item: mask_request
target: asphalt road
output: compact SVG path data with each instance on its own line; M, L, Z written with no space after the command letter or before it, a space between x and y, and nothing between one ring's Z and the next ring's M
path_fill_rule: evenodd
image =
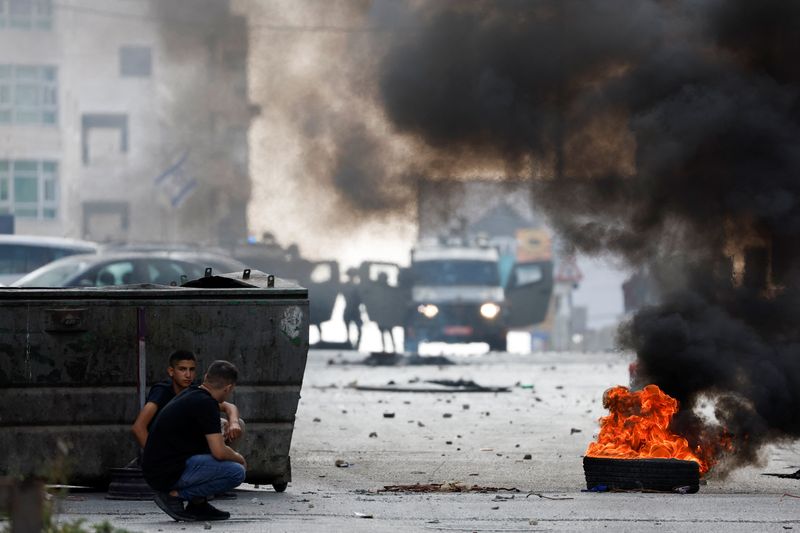
M723 478L712 475L695 495L639 493L586 493L581 456L597 429L597 419L604 414L600 398L607 387L626 383L629 357L622 354L548 354L526 355L493 354L454 357L455 366L369 367L347 363L363 359L363 353L311 350L292 445L293 481L285 493L275 493L271 488L244 486L236 500L218 502L218 506L233 513L230 521L211 523L175 523L149 502L106 501L102 494L72 494L60 503L60 522L86 518L90 524L105 521L130 531L324 531L645 531L771 531L800 530L800 481L761 476L765 471L789 473L800 468L800 443L784 443L764 451L764 464L738 470ZM510 387L510 393L385 392L356 390L352 385L420 387L429 379L472 380L483 386ZM511 489L495 493L381 493L386 485L447 482ZM335 467L336 460L348 462L349 468Z

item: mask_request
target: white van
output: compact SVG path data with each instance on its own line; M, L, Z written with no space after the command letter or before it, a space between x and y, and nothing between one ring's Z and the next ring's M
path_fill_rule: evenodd
M98 245L92 242L64 238L20 235L0 235L0 285L9 285L26 274L54 260L70 255L92 253L97 253Z

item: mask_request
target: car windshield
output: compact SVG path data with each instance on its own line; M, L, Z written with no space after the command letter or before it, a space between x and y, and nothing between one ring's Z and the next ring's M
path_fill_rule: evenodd
M62 287L71 279L86 268L88 263L84 261L68 261L66 262L60 262L44 266L16 281L12 286L19 287Z
M419 285L478 285L483 286L499 284L499 275L497 263L489 261L463 260L456 261L450 260L448 261L424 261L415 263L413 267L415 278L415 283Z

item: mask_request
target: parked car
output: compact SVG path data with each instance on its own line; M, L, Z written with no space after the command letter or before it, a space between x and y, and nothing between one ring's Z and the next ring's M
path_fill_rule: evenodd
M181 284L183 275L190 280L202 277L207 266L199 257L194 260L188 260L171 257L170 253L161 252L149 253L123 253L84 255L76 255L63 258L39 268L13 283L13 287L96 287L147 283L168 285L172 283Z
M250 267L228 255L227 251L219 247L203 246L181 243L127 243L104 245L99 253L164 253L172 258L200 264L206 267L211 267L214 273L228 273L243 270Z
M0 235L0 285L7 285L12 283L41 266L63 257L78 254L97 253L98 245L93 242L63 238L19 235Z

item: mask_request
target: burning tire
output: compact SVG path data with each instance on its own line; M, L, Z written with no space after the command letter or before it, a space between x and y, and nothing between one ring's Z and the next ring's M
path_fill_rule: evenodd
M674 459L623 459L591 457L584 456L584 470L588 490L622 490L647 490L663 492L677 492L696 493L699 489L699 466L697 462Z

